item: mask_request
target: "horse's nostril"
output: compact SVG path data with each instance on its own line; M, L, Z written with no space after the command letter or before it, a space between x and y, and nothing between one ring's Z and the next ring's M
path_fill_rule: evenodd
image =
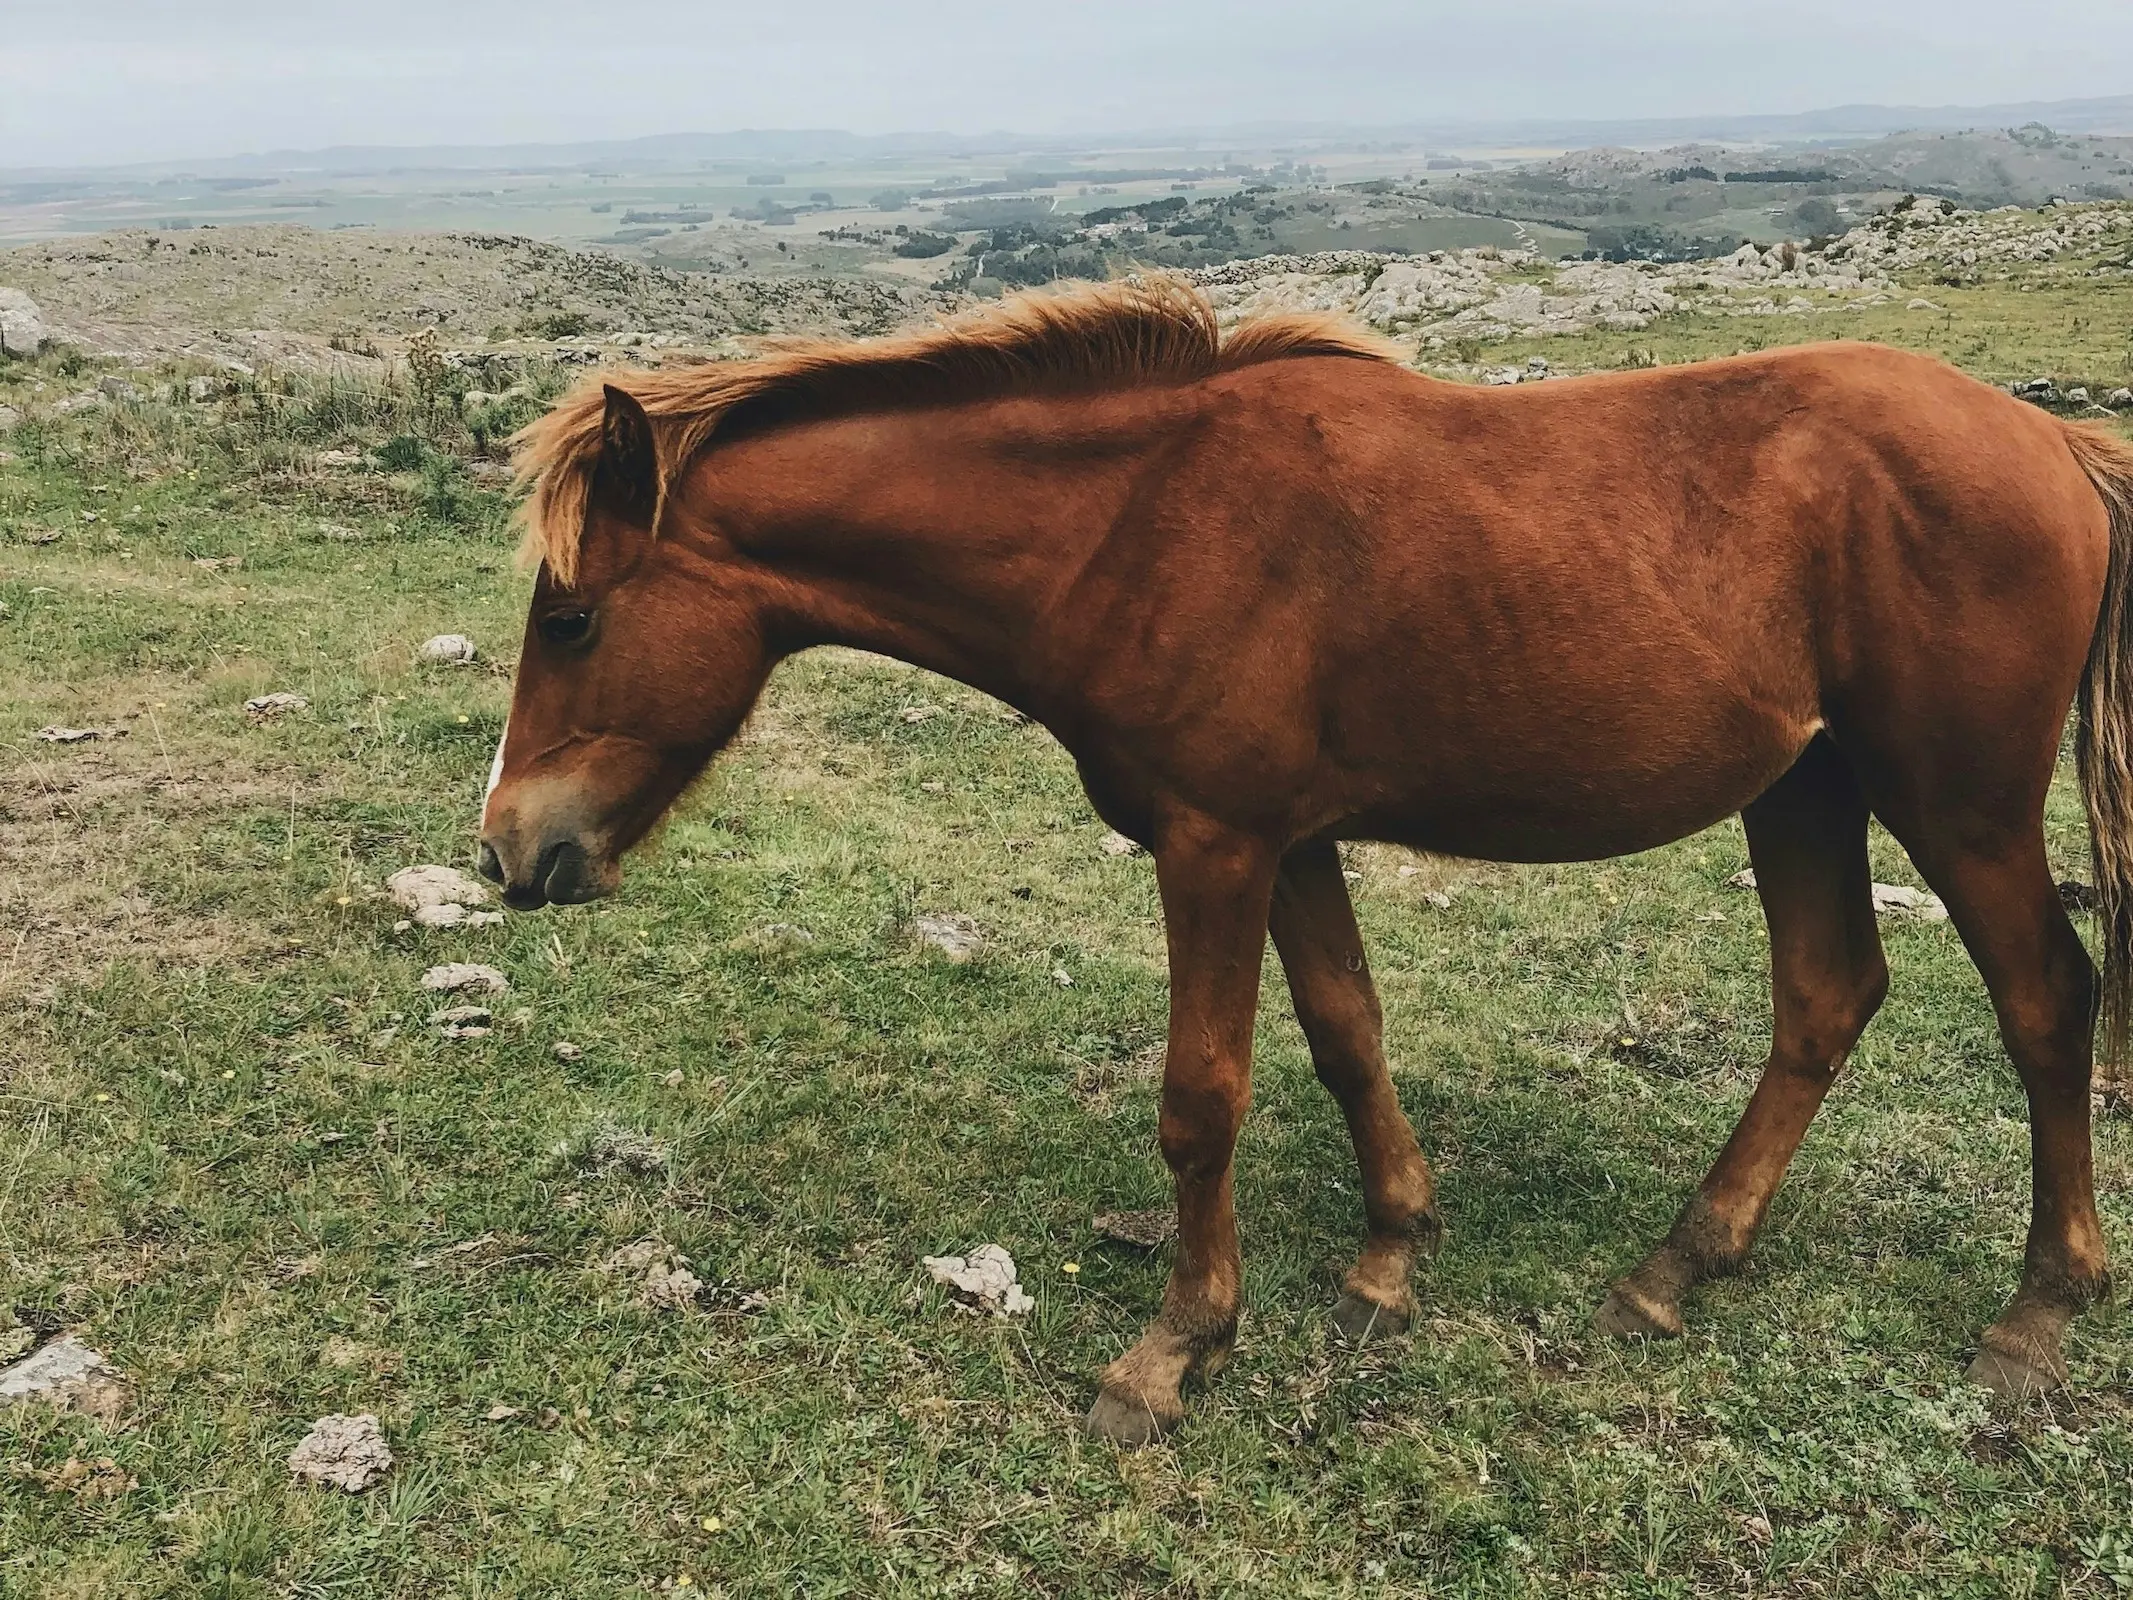
M479 847L477 867L482 876L501 885L505 880L505 874L498 854L490 844L485 841Z

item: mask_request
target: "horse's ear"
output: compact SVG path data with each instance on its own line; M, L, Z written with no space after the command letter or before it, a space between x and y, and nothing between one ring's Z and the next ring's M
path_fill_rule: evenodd
M601 453L594 485L596 496L634 521L649 522L657 497L657 458L650 418L637 398L615 385L605 385Z

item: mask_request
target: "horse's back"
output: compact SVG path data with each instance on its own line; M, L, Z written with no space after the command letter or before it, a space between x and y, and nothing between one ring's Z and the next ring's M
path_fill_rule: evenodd
M1653 371L1480 390L1350 361L1305 360L1238 376L1229 426L1255 439L1220 441L1221 473L1203 489L1240 510L1260 548L1239 570L1290 570L1314 553L1338 572L1309 607L1282 606L1279 635L1254 640L1253 607L1230 601L1239 656L1312 663L1309 716L1326 781L1307 803L1451 851L1498 856L1575 856L1642 848L1727 816L1776 780L1820 729L1913 766L1919 750L1976 748L1981 723L2018 724L2010 738L2055 741L2087 651L2108 556L2104 513L2054 419L1926 357L1838 343ZM1283 528L1271 508L1287 504L1308 527Z

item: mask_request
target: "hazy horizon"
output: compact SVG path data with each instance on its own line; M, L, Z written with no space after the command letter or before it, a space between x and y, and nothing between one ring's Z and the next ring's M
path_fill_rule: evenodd
M1506 121L1793 113L1858 102L1928 107L2096 97L2133 92L2133 7L2120 0L2036 0L2014 24L1999 0L1798 0L1780 16L1763 7L1656 0L1596 8L1557 0L1505 0L1489 7L1368 0L1306 6L1295 0L1189 0L1158 9L1102 0L1063 10L1009 12L955 0L886 7L827 0L802 20L735 5L616 0L595 8L552 0L470 0L453 7L375 0L351 36L350 12L313 3L207 0L144 11L137 0L33 0L12 8L0 68L0 167L93 165L335 146L563 142L754 127L1057 135L1270 122Z

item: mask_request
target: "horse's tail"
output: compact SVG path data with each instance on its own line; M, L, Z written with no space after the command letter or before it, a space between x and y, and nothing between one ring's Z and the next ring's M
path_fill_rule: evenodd
M2100 1076L2115 1082L2126 1069L2129 1033L2133 1033L2133 446L2095 428L2070 426L2068 445L2106 506L2109 518L2109 565L2102 603L2081 687L2077 756L2091 839L2096 921L2102 962Z

